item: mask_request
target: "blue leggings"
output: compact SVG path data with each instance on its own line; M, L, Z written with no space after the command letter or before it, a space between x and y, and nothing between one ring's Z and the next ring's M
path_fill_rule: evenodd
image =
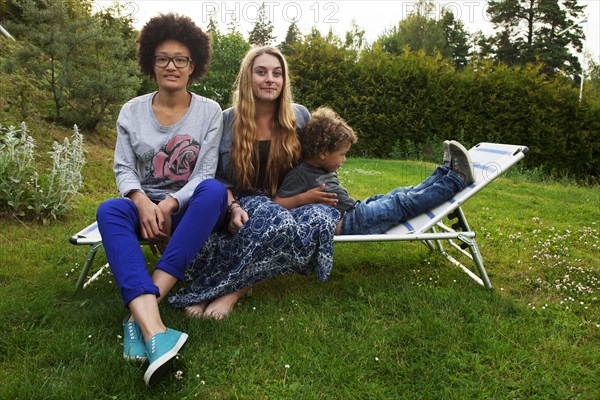
M99 207L97 213L98 228L101 233L106 256L126 306L134 299L143 294L154 294L160 296L159 288L154 284L148 270L139 242L140 225L138 210L132 201L126 198L117 198L103 202ZM180 280L184 280L184 270L200 250L211 233L220 227L227 213L227 192L223 184L212 178L201 182L196 188L188 204L187 209L181 210L172 216L172 234L168 244L156 267L164 271Z

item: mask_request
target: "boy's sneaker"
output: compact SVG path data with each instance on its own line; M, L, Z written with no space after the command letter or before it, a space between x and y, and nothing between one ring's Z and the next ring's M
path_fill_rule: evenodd
M450 168L451 164L451 155L449 147L450 143L450 141L446 139L443 143L443 151L444 149L443 158L443 164L445 167Z
M174 358L177 356L178 352L186 342L188 335L182 332L177 331L173 329L167 329L166 332L156 334L150 339L145 344L150 364L144 375L144 380L147 385L152 386L165 376L170 370L172 366Z
M128 314L123 321L124 336L123 337L123 356L126 360L135 361L144 361L147 359L146 348L141 331L138 324L134 321L128 322L131 314Z
M472 184L475 180L475 176L470 156L468 152L464 146L458 142L452 139L449 144L449 149L451 157L451 169L461 175L465 181L467 185Z

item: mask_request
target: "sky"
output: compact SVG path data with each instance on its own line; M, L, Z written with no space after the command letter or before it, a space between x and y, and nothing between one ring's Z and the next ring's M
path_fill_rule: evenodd
M399 21L405 18L415 11L416 0L376 1L337 0L331 1L298 0L294 1L232 1L168 0L118 0L125 8L125 12L133 17L135 27L140 30L150 18L161 13L173 12L189 16L202 28L206 28L211 13L218 24L221 31L226 33L228 24L233 16L238 21L240 32L246 37L256 21L258 9L264 2L269 19L274 23L275 44L282 42L291 22L296 18L298 26L303 34L309 33L312 27L317 27L323 34L332 29L334 33L343 38L354 22L358 27L364 30L367 40L372 44L385 30L397 25ZM465 29L471 33L479 31L489 35L494 31L486 12L487 0L440 0L432 2L436 5L430 15L436 18L440 16L444 7L453 11L454 15L464 23ZM587 6L588 21L581 24L586 36L585 50L595 62L600 62L600 0L579 0L579 4ZM109 7L114 0L96 0L93 5L98 8Z

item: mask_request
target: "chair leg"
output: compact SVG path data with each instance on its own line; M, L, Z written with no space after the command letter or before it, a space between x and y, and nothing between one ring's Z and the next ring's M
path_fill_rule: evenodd
M470 238L467 240L462 239L463 242L467 244L470 250L473 260L475 264L478 269L480 277L482 280L486 289L491 289L492 286L484 266L482 256L478 248L475 238ZM456 208L456 213L460 224L464 229L469 231L471 230L467 221L464 213L460 207Z
M101 241L90 246L90 250L88 252L86 260L83 266L79 277L76 286L75 293L79 292L83 287L85 279L90 269L96 254L99 248L103 246Z
M433 242L435 242L437 249L441 254L445 253L441 240L437 239ZM436 226L434 226L430 229L433 233L437 233L438 231L436 228Z
M468 245L472 258L479 272L479 275L486 289L492 289L492 286L483 263L483 259L476 242L474 238L470 238L460 237L459 239L464 243Z
M424 240L423 243L428 247L430 251L435 251L436 249L437 251L436 246L434 246L434 242L430 240Z

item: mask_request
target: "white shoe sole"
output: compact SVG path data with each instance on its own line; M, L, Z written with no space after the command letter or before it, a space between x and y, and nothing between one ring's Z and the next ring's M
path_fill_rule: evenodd
M150 364L144 375L144 382L149 386L154 385L168 373L171 368L173 359L176 357L179 351L188 339L188 335L186 333L182 333L177 342L169 351Z
M452 156L451 169L458 171L464 174L467 185L469 185L475 182L476 178L473 167L473 164L469 153L467 149L460 143L452 139L449 144L449 148L451 155L454 153L453 149L457 149L466 159L462 160L458 160Z
M130 356L124 353L123 354L123 358L128 361L137 362L143 362L147 361L147 357L137 356Z

